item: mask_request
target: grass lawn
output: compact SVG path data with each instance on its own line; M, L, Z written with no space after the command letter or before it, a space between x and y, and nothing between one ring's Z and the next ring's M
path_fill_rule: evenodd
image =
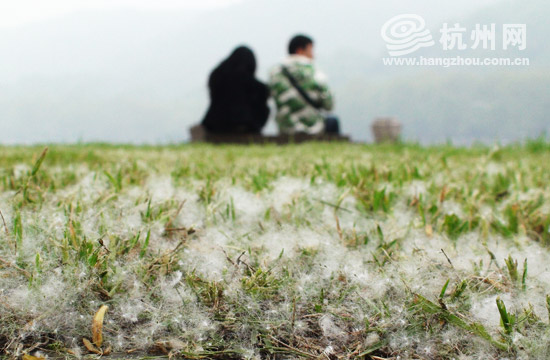
M458 148L450 146L323 144L279 146L222 146L200 145L155 146L69 145L0 148L0 353L7 357L96 358L101 355L119 358L164 357L234 359L451 359L550 358L550 144L542 140L514 146Z

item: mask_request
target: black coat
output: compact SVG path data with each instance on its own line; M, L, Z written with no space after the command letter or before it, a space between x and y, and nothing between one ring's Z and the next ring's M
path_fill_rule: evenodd
M267 121L269 114L267 103L269 96L269 88L254 77L256 66L255 58L251 50L245 47L239 47L211 73L208 83L211 103L202 124L211 133L259 133Z

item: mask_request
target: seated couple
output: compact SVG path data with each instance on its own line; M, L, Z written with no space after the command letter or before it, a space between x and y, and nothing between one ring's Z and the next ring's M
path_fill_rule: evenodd
M259 134L266 123L270 112L267 102L271 94L274 97L277 109L276 120L281 134L303 133L308 134L339 134L339 124L336 118L325 113L333 108L333 98L326 84L324 75L315 68L313 61L313 40L306 36L298 35L290 41L288 58L280 65L274 68L270 75L269 86L255 79L256 61L253 53L248 47L239 47L211 73L208 83L211 103L202 125L209 133Z

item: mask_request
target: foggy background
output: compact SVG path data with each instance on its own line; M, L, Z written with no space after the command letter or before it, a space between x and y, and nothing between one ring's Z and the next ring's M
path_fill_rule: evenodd
M354 140L371 141L370 122L377 116L395 116L404 124L404 139L426 144L450 141L459 144L519 141L539 136L550 130L550 53L548 45L550 5L542 0L466 0L460 1L418 0L413 2L402 0L294 0L128 1L23 0L16 2L2 0L0 7L0 144L93 141L144 143L180 142L188 140L188 128L202 119L208 104L207 79L210 71L238 45L245 44L254 49L259 65L257 77L266 81L269 69L284 58L288 41L292 35L302 32L314 37L317 64L327 75L336 100L335 113L341 118L343 132L351 135ZM426 67L384 66L381 59L388 56L379 30L389 18L402 13L418 14L425 18L436 44L411 55L437 56L530 57L530 67ZM464 39L470 44L469 33L476 24L497 23L496 51L467 50L454 53L441 51L439 30L445 21L451 25L458 22L469 30ZM506 23L527 24L527 50L502 52L500 28ZM274 108L266 132L275 133Z

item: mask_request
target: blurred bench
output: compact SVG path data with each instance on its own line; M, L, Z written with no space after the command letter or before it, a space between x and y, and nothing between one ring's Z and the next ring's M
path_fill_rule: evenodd
M342 135L327 135L329 134L312 135L301 133L290 135L285 134L275 135L249 134L217 134L209 133L200 125L196 125L190 128L191 142L203 142L217 144L278 144L301 143L314 141L327 142L350 142L350 137Z

